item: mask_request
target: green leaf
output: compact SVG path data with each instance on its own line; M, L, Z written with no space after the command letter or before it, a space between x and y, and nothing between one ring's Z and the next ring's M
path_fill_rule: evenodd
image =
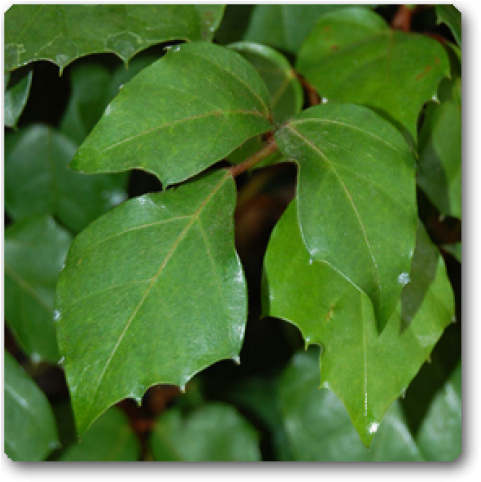
M350 5L327 5L323 4L313 5L293 5L285 4L279 5L271 4L255 5L250 21L248 29L244 36L245 40L269 45L293 54L297 53L307 35L315 25L318 19L329 12L340 10Z
M22 130L7 135L5 141L5 203L8 214L15 220L21 220L33 215L51 214L55 216L60 222L73 231L80 231L94 219L126 199L127 176L123 175L113 175L84 176L68 169L67 165L74 155L77 147L69 138L50 127L40 124L34 124Z
M80 462L85 461L103 461L107 462L124 461L138 461L140 457L140 446L136 435L133 431L125 414L117 408L113 407L103 414L92 426L91 430L83 437L81 441L70 447L62 454L59 460Z
M380 16L366 9L352 8L328 14L322 17L304 43L299 54L296 68L317 90L320 96L326 98L330 101L351 102L365 105L379 112L403 131L407 131L415 142L417 137L417 120L422 107L425 102L436 96L437 86L442 78L449 75L449 61L445 51L441 44L425 36L392 30Z
M444 98L440 104L429 104L419 139L419 164L418 183L431 201L442 214L460 218L462 214L462 165L461 161L462 139L461 90L461 79L457 78L452 81L443 82L439 92Z
M452 33L457 43L461 46L462 27L461 16L461 12L453 5L435 5L435 7L437 18L437 24L444 23L448 26Z
M249 42L238 42L227 46L229 48L240 54L254 66L267 86L270 96L271 101L270 106L273 118L276 123L281 124L302 110L303 100L303 93L301 85L297 79L296 74L286 58L275 50L267 46Z
M8 73L4 79L5 92L4 95L4 123L6 127L11 127L15 128L27 102L31 86L33 74L33 70L30 70L13 84L6 88L10 80L10 76Z
M61 70L77 58L96 53L113 53L126 62L137 53L152 45L172 40L186 40L195 41L201 39L201 23L197 9L192 5L32 5L20 4L11 6L5 14L5 72L9 71L36 60L48 60L59 66Z
M303 238L312 259L326 262L368 295L374 303L379 332L383 328L397 303L411 264L417 227L417 214L415 184L415 162L403 138L393 126L365 107L346 104L325 104L305 110L280 129L275 135L279 148L286 158L297 162L299 166L297 195L299 218Z
M456 243L448 245L443 245L442 248L449 253L454 256L459 263L463 262L462 261L462 249L461 242Z
M39 461L44 460L51 450L55 449L59 444L56 426L52 410L45 395L29 377L11 355L5 350L4 355L4 449L7 456L14 461Z
M239 55L226 48L206 43L176 45L161 59L145 69L127 84L106 110L104 115L73 159L71 166L75 169L87 172L108 172L139 168L155 174L166 186L188 179L228 155L237 147L251 137L271 129L268 91L255 69Z
M274 122L279 125L284 122L302 110L303 98L303 91L294 71L285 57L274 50L266 46L249 42L238 42L227 46L231 49L239 53L255 67L268 88L271 100L270 106ZM261 135L248 140L227 157L230 162L237 164L245 160L263 147L264 143ZM262 162L255 165L254 169L264 167L282 159L281 153L276 151Z
M356 429L365 445L369 446L380 422L391 403L403 393L429 355L444 329L452 320L454 309L453 295L442 258L420 225L409 282L402 293L401 300L381 335L377 334L372 306L368 298L325 262L311 261L303 243L296 218L296 207L293 201L272 233L265 260L265 277L263 285L263 314L280 318L290 322L299 328L307 345L314 344L322 346L321 365L321 383L323 387L331 389L343 402Z
M204 5L198 4L194 5L198 12L200 17L201 23L201 36L203 40L208 41L212 41L215 33L222 19L226 5L218 4L208 4Z
M380 426L369 450L361 442L342 403L332 392L319 388L319 369L315 352L295 354L282 376L279 387L280 405L287 437L296 461L334 461L338 462L381 461L415 461L424 460L406 425L403 413L397 401L392 404Z
M435 397L426 416L423 421L417 436L417 441L421 449L429 460L438 461L453 461L457 459L461 453L462 447L462 403L461 380L461 363L459 363L450 378L442 389Z
M217 403L212 403L203 406L185 418L179 409L171 409L158 418L154 427L150 441L151 446L155 460L162 461L239 461L255 462L260 460L259 439L257 434L253 427L237 413L233 407Z
M175 189L130 200L94 222L74 240L58 283L56 303L57 331L61 355L65 357L64 365L79 433L84 433L93 421L110 406L126 397L133 397L139 402L148 387L161 382L184 386L191 377L201 370L220 360L236 357L242 345L246 319L246 289L243 271L234 247L233 218L236 196L235 184L229 173L215 172L196 181Z
M15 223L5 230L4 258L5 264L5 319L22 349L34 362L45 361L56 363L59 359L57 343L53 319L53 313L56 282L72 239L70 234L55 223L51 217L42 216Z

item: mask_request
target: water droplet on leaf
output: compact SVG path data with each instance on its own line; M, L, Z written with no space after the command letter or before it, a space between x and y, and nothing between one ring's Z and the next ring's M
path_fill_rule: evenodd
M405 272L404 272L400 274L397 279L399 284L403 285L404 286L411 282L409 274Z

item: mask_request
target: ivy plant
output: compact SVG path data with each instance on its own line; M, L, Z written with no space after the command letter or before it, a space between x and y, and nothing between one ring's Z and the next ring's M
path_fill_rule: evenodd
M249 6L199 5L14 5L5 14L5 312L9 335L5 363L8 456L16 460L160 460L181 461L336 460L453 460L460 454L460 346L459 321L459 290L461 195L461 13L452 6L265 5ZM49 117L42 110L42 82L55 81L61 96ZM432 358L441 368L434 384L421 393L415 384ZM61 371L59 396L49 393L40 380Z

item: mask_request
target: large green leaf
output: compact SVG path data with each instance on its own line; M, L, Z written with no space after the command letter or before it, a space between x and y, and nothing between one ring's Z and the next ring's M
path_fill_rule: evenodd
M397 303L409 272L415 243L417 216L415 184L415 162L402 136L392 125L365 107L347 104L326 104L307 109L287 123L275 135L279 148L286 158L296 161L299 166L297 195L299 218L303 238L312 259L325 261L369 296L374 304L379 331L383 328Z
M192 461L196 462L215 461L247 461L252 462L260 460L260 455L258 435L252 426L238 414L233 407L217 403L212 403L203 406L185 418L179 409L171 409L158 418L152 433L150 442L155 460L162 461Z
M58 282L56 304L57 332L61 354L65 357L65 368L78 430L82 434L97 417L111 405L126 397L140 399L149 386L160 383L183 385L199 371L220 360L238 356L243 339L246 319L246 288L242 268L234 248L233 229L233 214L236 197L235 184L229 173L215 172L196 181L173 190L147 195L128 201L93 223L74 240Z
M454 309L453 295L442 258L429 240L424 230L420 227L409 281L403 291L400 302L381 335L377 333L372 305L367 296L356 288L326 263L311 260L303 244L296 218L296 207L293 201L272 233L265 260L265 277L263 287L263 313L289 321L299 328L307 345L312 344L322 345L321 366L321 383L323 387L331 389L343 402L355 427L365 445L369 445L385 413L393 401L402 394L427 358L446 327L452 320Z
M48 60L58 65L62 71L64 67L76 59L94 53L114 53L126 62L138 52L152 45L172 40L188 40L195 41L201 39L201 22L197 9L192 5L36 5L18 4L11 6L5 14L5 72L10 71L35 60Z
M157 175L165 186L186 180L226 156L246 140L271 128L268 91L255 69L237 53L223 47L206 43L176 45L161 59L145 69L127 84L106 110L104 115L73 159L71 166L75 169L87 172L107 172L139 168Z
M137 461L140 457L140 445L136 435L133 431L127 418L122 411L114 407L103 414L92 426L91 430L77 443L69 447L61 456L59 460L64 461L103 461L107 462L124 461Z
M56 363L59 359L56 336L53 321L53 314L56 282L72 239L70 234L55 223L51 217L41 216L15 223L5 230L4 256L5 268L5 319L22 349L35 363L43 360Z
M296 69L314 85L320 95L332 101L353 102L369 106L381 113L416 140L417 134L416 128L418 116L424 103L436 95L438 84L442 78L449 75L449 61L446 53L441 44L425 36L392 30L380 16L366 9L352 8L328 14L322 17L304 43L299 54Z
M29 377L11 355L5 350L4 357L4 449L7 456L14 461L43 461L50 451L58 447L58 435L52 410L45 395Z
M15 220L20 220L33 215L52 214L62 223L73 231L80 231L95 218L126 199L126 186L128 178L124 174L88 176L73 172L66 167L74 155L77 147L69 138L52 128L41 124L34 124L24 129L7 135L5 141L5 203L8 214Z
M223 16L226 5L220 4L196 4L194 5L198 12L201 22L201 36L203 40L210 41L213 39L215 32L219 26Z

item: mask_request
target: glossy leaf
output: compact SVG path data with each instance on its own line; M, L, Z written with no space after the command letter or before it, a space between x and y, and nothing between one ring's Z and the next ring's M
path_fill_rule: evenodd
M201 39L201 24L198 12L193 5L37 5L20 4L11 6L5 14L5 72L9 71L36 60L48 60L59 66L61 70L77 58L96 53L113 53L126 62L137 53L152 45L172 40L186 40L195 41Z
M10 76L8 73L4 79L5 90L4 97L4 123L6 127L16 127L18 121L24 109L27 102L32 82L33 72L31 70L7 88L10 80Z
M438 23L444 23L448 26L452 33L457 43L461 46L462 27L461 20L461 12L453 5L435 5L437 20Z
M5 267L5 318L8 325L22 349L36 363L43 360L55 363L59 360L56 336L53 321L53 313L56 282L72 239L70 234L58 225L51 217L42 216L28 219L9 226L5 231L4 257Z
M415 242L417 219L415 184L415 162L403 138L393 126L365 107L347 104L327 104L310 108L295 117L275 134L276 141L285 158L296 161L299 166L297 195L299 219L303 239L312 259L326 262L368 295L374 303L379 332L383 328L397 303L406 277L409 273Z
M185 418L179 409L171 409L158 418L154 427L151 437L150 442L154 458L159 461L191 461L195 462L216 461L223 461L252 462L260 460L259 439L257 434L253 427L237 413L233 407L217 403L212 403L203 406Z
M416 127L419 114L424 103L436 96L438 84L442 78L449 75L449 61L441 44L425 36L392 30L380 16L366 9L352 8L327 14L321 18L305 41L299 53L296 69L316 88L320 96L326 98L330 101L351 102L365 105L376 110L416 141L417 135Z
M52 410L44 394L30 378L11 355L5 350L4 355L4 449L7 456L14 461L40 461L45 459L49 452L58 446L58 435Z
M136 435L133 431L125 414L117 408L113 407L103 414L92 426L91 430L77 443L69 447L61 456L59 460L63 461L78 462L86 461L88 462L101 461L105 462L128 461L137 461L140 457L140 445Z
M462 402L461 379L461 364L459 363L448 381L435 397L426 416L423 421L417 435L417 441L422 451L429 460L440 461L453 461L457 459L461 453L462 449Z
M72 231L80 231L89 223L100 215L126 199L127 195L126 191L127 177L123 175L108 175L86 176L73 172L66 167L74 155L77 147L69 138L52 128L41 124L35 124L17 132L7 135L5 141L5 203L8 214L15 220L21 220L33 215L51 214Z
M130 200L94 222L74 240L57 286L56 313L60 352L65 358L64 364L79 434L84 433L93 421L110 406L127 396L139 401L149 386L160 383L183 385L196 373L220 360L236 357L242 345L246 319L246 288L242 268L234 248L233 221L236 193L234 181L227 172L214 172L206 177L175 189Z
M255 5L251 16L248 29L244 36L244 40L266 44L293 54L297 53L303 42L320 17L330 12L339 10L350 6L348 5L333 5L319 4L315 5L273 4Z
M315 353L299 353L294 356L284 373L281 380L279 390L280 405L287 436L296 461L334 461L338 462L381 461L421 461L423 457L406 425L400 405L395 401L386 414L369 449L362 444L343 404L331 391L319 388L319 366Z
M443 82L442 95L446 97L440 104L433 104L429 105L419 137L419 164L418 183L434 205L445 215L461 218L462 212L462 164L461 159L462 141L461 88L461 79L456 77L455 81Z
M311 260L303 244L296 218L295 202L289 206L273 232L265 258L265 277L263 287L263 313L289 321L299 328L307 345L314 344L322 346L321 365L321 385L333 391L343 402L356 429L365 445L369 446L376 431L391 403L403 393L426 359L446 327L452 320L454 309L453 295L442 258L429 240L424 230L420 226L410 277L403 279L407 284L402 293L401 300L381 335L377 334L372 304L368 298L326 263Z
M80 148L71 165L75 169L87 172L107 172L139 168L157 175L165 186L188 179L226 156L247 139L271 129L268 91L254 68L239 55L223 47L206 43L176 45L160 60L144 70L125 86L106 110L103 117Z

